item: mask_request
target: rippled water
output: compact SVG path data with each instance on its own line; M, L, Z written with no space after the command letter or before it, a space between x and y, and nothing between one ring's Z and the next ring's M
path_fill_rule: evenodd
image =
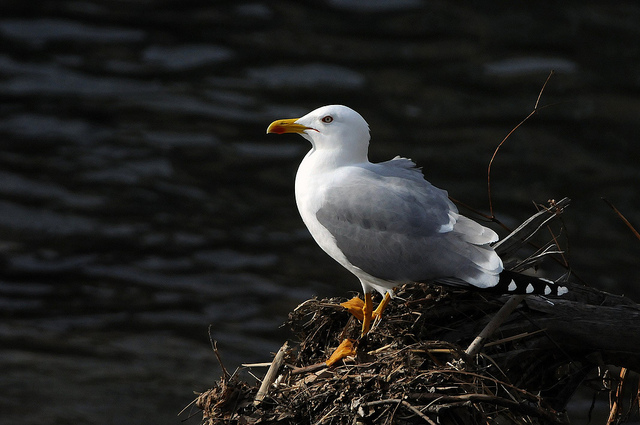
M289 311L311 295L346 295L360 286L315 246L298 217L292 193L295 170L308 145L297 137L266 137L265 128L273 119L298 116L322 104L345 103L360 111L370 123L373 135L371 160L384 160L399 154L416 159L432 183L448 189L453 197L486 211L486 166L495 146L532 108L550 68L556 70L541 100L546 107L510 138L493 166L494 205L500 218L511 226L532 213L532 202L568 196L575 201L565 217L574 272L592 285L637 297L639 243L599 197L609 198L636 226L640 226L639 169L640 7L631 1L598 5L566 2L554 8L494 3L461 6L452 2L333 0L320 5L312 2L88 1L5 1L0 8L0 277L0 420L4 423L178 423L177 412L192 399L191 392L208 388L220 373L207 338L209 324L230 370L242 362L265 361L289 335L280 326Z

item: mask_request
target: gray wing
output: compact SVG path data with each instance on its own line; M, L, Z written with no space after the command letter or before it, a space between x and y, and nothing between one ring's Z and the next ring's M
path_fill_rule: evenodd
M337 246L354 266L377 278L393 281L415 281L447 276L459 277L471 282L486 272L485 267L479 265L494 263L497 256L491 248L481 246L496 239L495 233L472 221L457 214L457 209L448 198L446 191L436 188L424 179L419 170L409 168L410 161L401 159L375 165L370 168L361 168L351 173L348 179L326 191L323 205L316 213L317 220L334 236ZM456 231L455 226L459 222L460 231Z

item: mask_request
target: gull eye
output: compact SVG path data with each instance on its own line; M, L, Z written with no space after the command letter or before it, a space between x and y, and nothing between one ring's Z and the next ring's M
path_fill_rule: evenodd
M327 124L332 122L333 121L333 117L329 115L327 115L321 119L322 122Z

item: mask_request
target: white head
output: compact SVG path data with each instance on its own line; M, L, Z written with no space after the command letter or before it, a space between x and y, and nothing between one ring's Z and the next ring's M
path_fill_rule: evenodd
M316 150L336 149L357 156L362 156L363 160L366 160L370 137L368 124L359 113L343 105L327 105L319 108L298 119L287 119L274 121L267 129L267 133L298 133L311 142Z

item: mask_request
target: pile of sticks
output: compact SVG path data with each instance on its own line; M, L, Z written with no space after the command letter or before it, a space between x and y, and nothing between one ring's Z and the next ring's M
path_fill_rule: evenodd
M610 391L612 403L610 423L622 422L638 410L637 374L632 379L627 376L628 371L640 371L640 306L628 299L574 284L565 280L571 291L561 298L549 299L537 296L504 296L460 289L447 289L435 283L410 284L400 288L384 315L367 336L359 341L357 355L329 368L324 362L344 337L358 338L360 324L339 305L344 299L311 299L301 304L290 314L288 322L295 335L295 344L284 343L271 363L243 365L255 371L268 366L262 382L251 384L223 368L223 377L209 390L199 395L194 404L202 410L204 424L232 423L238 424L439 424L511 423L516 424L561 424L570 423L564 409L578 387L591 384L595 391ZM545 258L560 256L562 251L553 232L541 244L532 237L548 227L564 211L570 200L564 199L543 208L495 247L512 269L519 270L535 267ZM636 397L625 410L621 407L626 396L622 386L625 377L627 386L635 390ZM527 251L518 260L516 252Z

